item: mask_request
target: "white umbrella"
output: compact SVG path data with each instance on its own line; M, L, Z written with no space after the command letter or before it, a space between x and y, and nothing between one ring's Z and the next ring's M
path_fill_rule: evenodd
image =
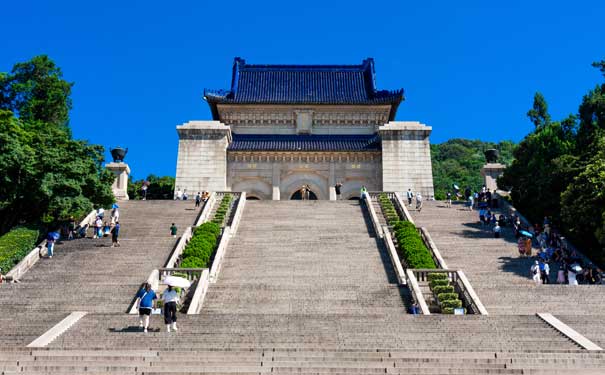
M191 282L188 280L182 277L174 276L166 276L163 281L163 284L169 285L173 287L185 288L189 288L191 286Z

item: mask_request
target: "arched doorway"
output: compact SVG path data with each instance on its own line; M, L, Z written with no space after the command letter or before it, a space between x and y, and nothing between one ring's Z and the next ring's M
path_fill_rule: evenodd
M295 191L290 198L292 200L302 200L302 193L300 189L296 191ZM309 190L308 193L308 200L318 200L318 198L317 196L313 191Z

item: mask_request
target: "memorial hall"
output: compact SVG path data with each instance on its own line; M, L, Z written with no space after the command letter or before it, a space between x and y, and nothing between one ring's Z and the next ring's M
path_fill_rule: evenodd
M356 65L265 65L247 64L244 59L234 58L230 90L204 89L204 99L211 109L212 121L191 121L177 127L179 141L175 188L192 193L203 191L245 191L249 199L274 200L296 199L302 186L308 187L311 199L336 200L335 184L340 183L343 200L357 198L363 185L370 191L406 191L410 189L428 198L434 196L429 137L432 128L416 121L394 121L400 105L404 100L404 89L380 90L376 87L375 61L369 58Z

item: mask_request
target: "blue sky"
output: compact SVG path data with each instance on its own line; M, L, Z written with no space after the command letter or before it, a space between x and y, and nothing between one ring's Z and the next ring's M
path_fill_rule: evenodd
M534 92L541 91L545 96L555 119L576 111L582 96L602 79L590 63L605 58L605 1L460 1L304 1L133 1L40 1L22 0L3 2L0 30L4 36L0 56L0 71L9 71L15 62L24 61L38 54L47 54L62 68L66 79L74 82L71 120L74 136L108 147L122 145L129 148L127 159L136 178L143 178L149 173L174 176L178 141L175 126L191 120L210 119L210 112L202 97L203 88L229 88L233 57L241 56L250 63L327 64L357 64L367 57L375 58L378 88L384 89L405 88L406 100L400 107L396 120L416 120L433 126L432 143L457 137L495 141L503 139L521 140L532 128L525 115L531 105Z

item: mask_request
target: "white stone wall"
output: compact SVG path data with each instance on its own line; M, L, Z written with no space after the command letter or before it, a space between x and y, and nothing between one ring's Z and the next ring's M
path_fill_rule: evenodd
M426 198L431 198L434 194L429 135L432 128L417 122L390 122L378 129L382 140L382 160L383 190L403 192L411 188L415 192L420 192Z
M199 191L222 191L227 190L226 178L227 174L227 155L226 150L231 140L231 132L229 127L217 121L193 121L177 127L177 131L179 135L179 142L175 189L189 192L190 196Z

